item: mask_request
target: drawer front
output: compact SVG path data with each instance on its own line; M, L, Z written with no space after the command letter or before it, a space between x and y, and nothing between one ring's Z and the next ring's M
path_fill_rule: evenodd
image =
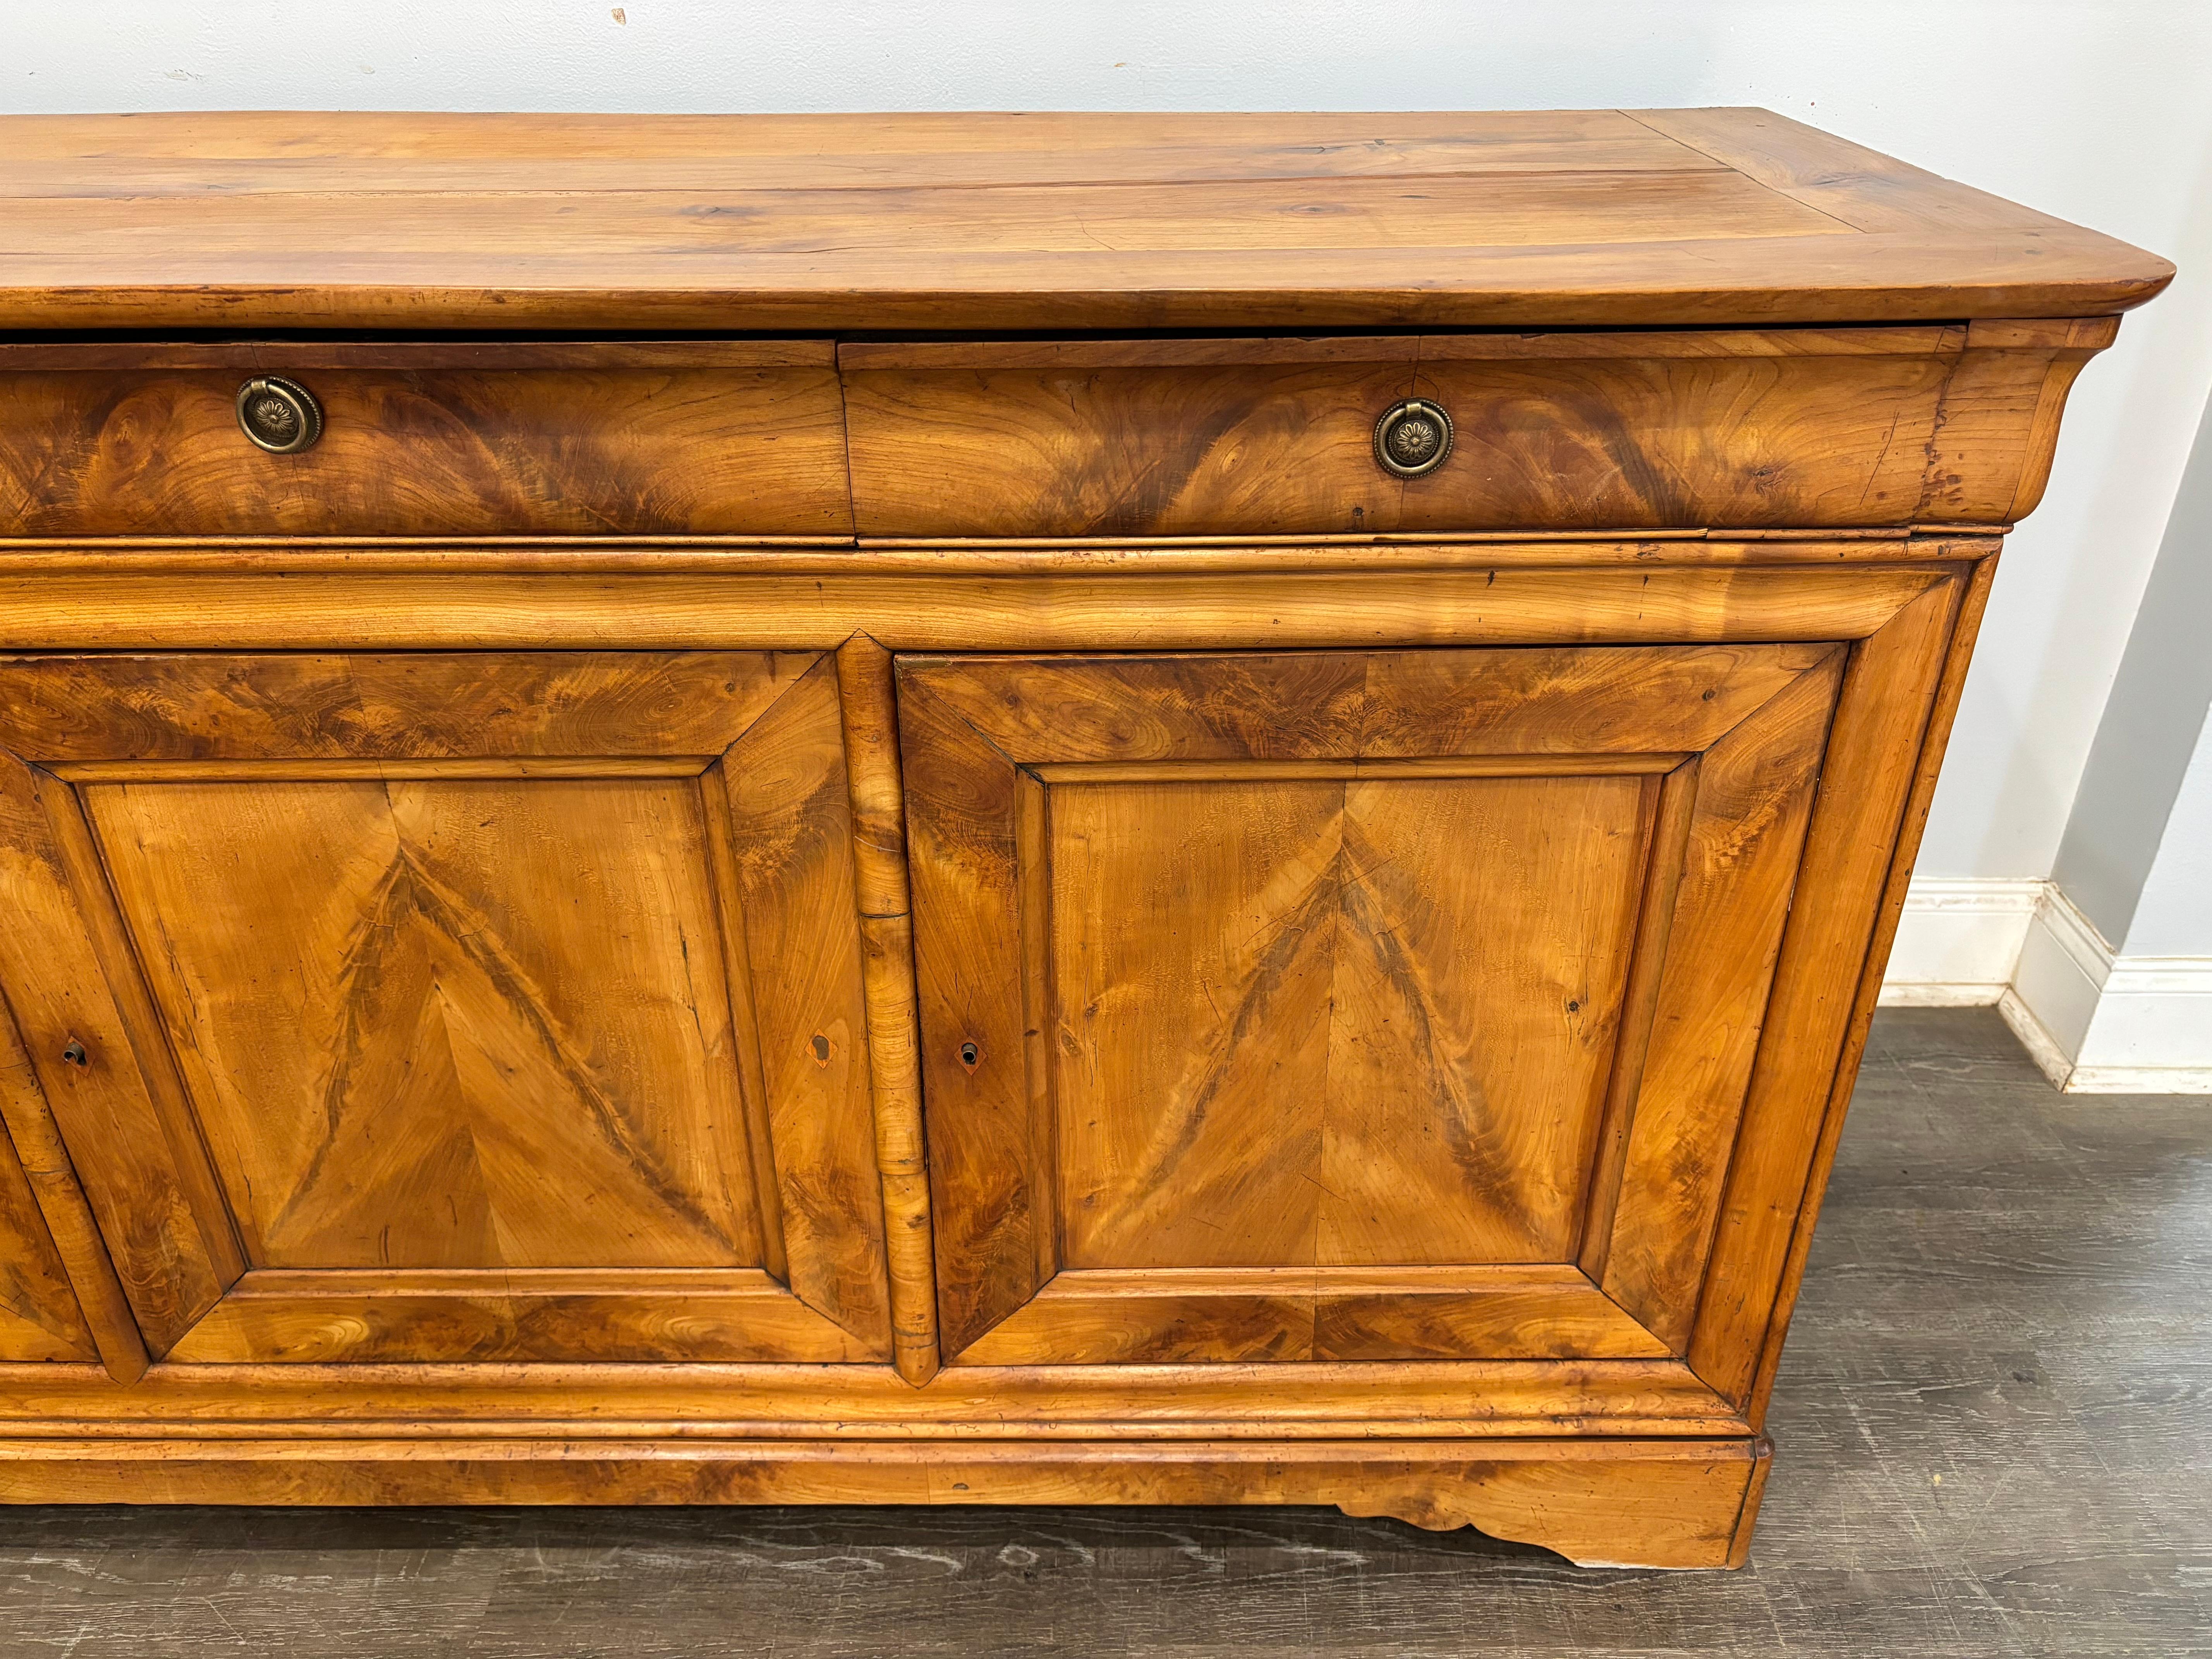
M1922 521L2003 522L2034 505L2066 386L2112 330L2103 322L1638 334L852 345L842 347L857 530L893 537L1373 534L1544 529L1887 527ZM1407 398L1441 407L1451 425L1450 448L1432 471L1401 477L1378 459L1377 422Z
M343 344L324 347L118 348L0 347L0 535L54 537L124 535L458 536L496 534L842 536L850 533L842 415L831 349L826 343L703 342L663 344ZM272 453L252 442L240 424L239 392L245 380L272 374L307 388L324 417L321 437L300 453Z

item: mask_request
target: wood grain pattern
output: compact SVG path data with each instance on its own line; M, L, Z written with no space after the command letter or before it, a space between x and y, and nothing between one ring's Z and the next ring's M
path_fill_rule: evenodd
M285 1547L269 1550L267 1522L204 1509L0 1510L0 1551L15 1562L15 1641L64 1649L83 1620L87 1576L127 1557L131 1583L106 1582L100 1626L110 1644L146 1649L182 1627L216 1650L231 1639L192 1597L213 1584L227 1620L283 1653L404 1627L457 1644L557 1651L586 1595L599 1643L649 1652L714 1646L732 1626L784 1629L824 1659L867 1659L902 1646L917 1620L941 1642L988 1647L1012 1621L1046 1613L1068 1659L1123 1659L1133 1650L1455 1651L1514 1643L1603 1652L1650 1648L1656 1612L1677 1644L1988 1659L1994 1651L2104 1646L2112 1659L2172 1659L2202 1626L2186 1553L2114 1547L2152 1528L2170 1545L2212 1540L2212 1516L2193 1503L2204 1443L2197 1369L2212 1358L2212 1320L2178 1325L2175 1311L2212 1305L2185 1261L2203 1218L2190 1203L2142 1202L2144 1193L2185 1194L2197 1177L2203 1105L2168 1097L2080 1105L2049 1091L1991 1009L1887 1011L1879 1013L1772 1413L1779 1452L1752 1550L1757 1573L1590 1580L1560 1557L1316 1509L783 1510L299 1511L276 1519ZM2085 1328L2123 1334L2141 1311L2158 1321L2157 1352L2086 1384L2063 1370ZM825 1613L815 1584L825 1572L865 1575L867 1595ZM394 1543L436 1565L403 1585L389 1571ZM2165 1260L2172 1295L2139 1304L2148 1263ZM303 1564L315 1574L311 1628L297 1627ZM1098 1600L1100 1581L1174 1589ZM2064 1596L2041 1589L2063 1571Z
M170 576L157 585L99 571L96 562L70 571L0 575L0 645L13 650L448 651L491 647L714 651L738 640L766 653L833 650L857 630L902 651L1268 649L1462 644L1790 641L1866 637L1948 572L1940 564L1578 569L1554 562L1541 568L1294 571L1261 582L1230 571L1184 575L1144 568L1087 574L854 575L827 563L809 574L565 577L556 574L366 575L248 572Z
M163 1434L222 1440L280 1435L271 1425L313 1420L343 1437L740 1437L818 1439L1176 1438L1523 1437L1576 1434L1741 1437L1749 1427L1680 1360L1455 1361L1394 1363L1383 1389L1370 1363L1262 1363L1194 1365L947 1366L921 1395L890 1365L537 1364L155 1365L135 1389L116 1389L91 1367L0 1365L0 1412L25 1434Z
M853 863L860 936L873 1098L876 1165L880 1182L890 1290L894 1358L902 1376L918 1386L930 1380L940 1363L936 1280L921 1095L902 780L899 763L892 663L890 653L862 634L840 647L835 660L853 822Z
M1702 756L1690 756L1660 781L1640 854L1642 884L1629 969L1620 993L1620 1011L1596 1147L1584 1200L1578 1266L1595 1280L1604 1280L1613 1237L1607 1220L1617 1210L1628 1150L1630 1128L1650 1051L1650 1039L1666 970L1674 918L1689 853L1690 834L1698 813Z
M1751 1390L1794 1229L1834 1090L1848 1092L1856 1056L1846 1055L1867 971L1910 794L1923 783L1920 765L1966 585L1960 582L1925 597L1873 641L1855 649L1836 711L1832 765L1841 786L1826 787L1808 840L1802 882L1821 901L1794 912L1761 1046L1761 1063L1746 1105L1727 1193L1717 1212L1712 1263L1687 1358L1724 1393L1742 1401Z
M58 840L47 799L69 792L13 755L0 750L0 894L12 922L0 931L0 975L44 1099L48 1103L148 1347L161 1352L212 1305L245 1265L195 1131L188 1141L172 1137L172 1122L156 1100L87 915L88 902L108 903L105 892L87 897ZM82 1046L85 1064L71 1064L63 1056L71 1042Z
M93 1360L99 1355L30 1181L13 1145L0 1125L0 1363ZM9 1092L34 1086L11 1028L0 1034L0 1066L7 1072L3 1087Z
M2064 386L2112 330L2109 321L2079 324L2057 343L1952 327L1654 335L1591 334L1183 342L1180 341L842 347L858 531L869 536L1413 533L1512 527L1898 526L1935 520L2006 523L2045 473ZM1378 467L1370 449L1376 421L1400 398L1434 399L1453 416L1455 447L1433 473L1405 481Z
M375 115L9 118L11 246L0 268L0 327L300 328L1059 331L1702 325L2106 314L2150 298L2172 274L2164 260L1756 110L1352 115L970 115L686 118Z
M1763 1423L1808 1258L1814 1223L1820 1212L1844 1117L1871 1030L1879 994L1952 727L1996 571L1997 556L1994 550L1966 578L1915 766L1915 770L1828 1103L1809 1164L1801 1203L1752 1380L1747 1415ZM1723 1255L1716 1279L1734 1270L1736 1262ZM1737 1240L1724 1233L1717 1244L1731 1249Z
M1252 177L1386 173L1407 170L1469 173L1553 168L1570 158L1583 171L1686 170L1724 166L1613 111L1404 112L1392 116L1399 137L1378 137L1375 117L1362 113L1166 112L1114 116L1032 112L944 117L884 111L866 117L530 114L427 119L391 112L346 112L324 125L276 112L229 112L216 118L152 112L120 125L112 117L33 117L11 125L29 195L43 163L70 163L94 144L121 145L143 163L167 155L190 165L167 179L155 169L112 181L118 192L285 188L287 170L264 164L292 158L362 163L386 183L446 178L451 171L514 164L527 173L542 163L589 171L647 161L677 188L706 173L728 183L793 178L817 183L1065 183L1097 173L1152 183L1237 167Z
M550 650L503 654L493 673L477 653L424 652L400 655L214 653L118 659L60 656L0 659L0 736L40 762L514 759L534 757L635 758L719 755L813 665L814 656L724 651L623 655Z
M1753 1073L1799 865L1844 665L1836 652L1701 757L1647 1044L1626 1127L1623 1173L1611 1214L1591 1218L1609 1234L1602 1288L1675 1352L1687 1342L1735 1130ZM1817 913L1825 895L1812 886L1806 908Z
M795 1297L856 1333L878 1355L891 1346L893 1315L885 1258L885 1216L872 1146L872 1057L864 985L866 958L854 897L854 853L836 659L824 657L732 745L717 769L727 799L736 917L725 927L742 926L748 998L757 1038L769 1142L759 1162L771 1164L787 1282Z
M1607 1291L1630 1300L1623 1354L1677 1349L1685 1339L1842 661L1833 646L1103 658L901 658L899 670L946 1346L965 1363L1291 1357L1313 1351L1315 1313L1276 1287L1175 1289L1191 1271L1552 1264L1574 1279L1602 1121L1625 1074L1595 1231L1610 1239ZM1669 788L1649 769L1540 776L1553 753L1581 743L1664 750L1691 793L1656 824ZM1444 1332L1525 1348L1534 1339L1493 1324L1406 1315L1407 1353L1434 1352ZM1680 861L1667 928L1641 927L1655 839ZM1530 775L1449 777L1444 757L1520 750ZM1630 989L1651 990L1633 1053L1617 1051ZM1369 776L1346 767L1377 750L1414 776ZM1101 1271L1130 1281L1120 1302L1085 1293ZM1632 966L1638 935L1666 950L1665 969ZM1736 1031L1712 1071L1712 1024ZM1389 1337L1371 1334L1359 1352L1386 1358Z
M298 454L267 454L239 431L234 400L242 380L270 370L255 347L235 348L234 366L191 369L12 370L0 356L0 521L19 534L735 533L836 535L848 532L842 416L835 374L828 367L590 368L414 367L406 344L392 344L379 363L295 371L325 410L323 438Z
M1018 798L1015 770L961 718L901 676L897 700L911 879L916 900L912 940L928 1156L939 1343L946 1359L1018 1307L1036 1288L1041 1244L1035 1225L1030 1129L1018 883ZM977 1063L962 1063L971 1048Z
M1032 538L867 538L864 541L672 537L479 538L0 538L0 574L235 574L263 570L298 574L642 575L859 574L1029 575L1109 571L1287 573L1626 566L1639 568L1896 564L1911 561L1972 562L1996 550L1998 537L1990 531L1893 528L1861 530L1745 530L1717 536L1703 529L1620 533L1529 530L1377 536Z
M1725 168L1699 167L1596 175L1521 171L1479 177L1430 176L1416 184L1382 176L1176 180L1170 186L1113 180L992 185L983 201L927 184L782 185L769 191L705 190L690 210L633 173L589 191L592 221L562 239L571 256L633 252L641 239L658 236L664 254L733 258L838 253L860 273L880 257L933 249L970 258L1092 253L1119 248L1156 254L1296 253L1679 241L1850 237L1850 228ZM389 193L383 218L333 220L327 203L297 191L252 192L239 201L270 235L318 243L325 258L480 258L514 210L494 192L468 189ZM128 243L207 222L227 200L147 194L123 203L96 196L32 196L10 202L27 243L42 244L69 222Z
M1052 789L1052 1024L1063 1261L1073 1268L1559 1261L1570 1255L1632 925L1644 787L1634 778L1066 786Z
M757 1266L762 1249L696 786L670 781L580 781L94 786L84 793L117 885L253 1265L283 1268Z
M2172 269L2157 258L1756 110L1488 115L8 118L0 387L0 1498L251 1501L1316 1502L1540 1540L1582 1560L1739 1565L1768 1464L1759 1423L1999 534L2040 496L2069 385ZM301 456L265 456L234 430L238 380L273 370L323 397L329 434ZM1453 411L1455 451L1424 479L1386 477L1370 453L1376 415L1410 394Z
M117 941L97 953L106 982L142 1002L136 1057L182 1068L176 1106L226 1188L210 1205L257 1271L248 1299L157 1339L179 1360L468 1356L857 1359L890 1348L879 1194L869 1150L869 1095L839 701L827 659L720 654L15 659L0 666L19 696L13 741L89 769L66 798L85 848L57 855L76 891L113 889ZM520 1302L503 1274L587 1268L610 1281ZM742 1285L623 1277L627 1270L757 1270ZM113 1168L93 1168L88 1182L109 1203L130 1195ZM532 770L549 749L611 751L599 776L572 752ZM405 1277L426 1270L463 1276L432 1295ZM159 1287L131 1285L132 1305L160 1311ZM713 753L668 765L671 742Z
M98 1224L76 1176L13 1015L0 996L0 1118L8 1130L11 1152L36 1203L69 1299L108 1375L118 1383L136 1382L149 1364L144 1342Z
M1945 386L1938 426L1929 435L1926 453L1928 472L1918 517L1926 521L2014 522L2033 512L2040 501L2054 455L2059 421L2071 386L2090 358L2117 337L2117 319L2084 319L2064 323L1981 320L1967 325L1965 348Z
M1727 645L1710 648L1651 647L1590 653L1555 647L1451 652L1305 653L1224 659L1192 654L1093 659L969 654L939 662L917 654L901 665L901 678L991 733L1001 750L1023 765L1080 757L1087 763L1396 759L1659 754L1702 750L1830 653L1827 647ZM1626 676L1644 690L1632 701L1602 696Z
M948 1449L892 1444L859 1449L799 1443L578 1446L502 1440L426 1446L404 1441L208 1443L186 1439L82 1444L19 1440L0 1443L0 1497L10 1501L247 1502L259 1504L506 1504L573 1501L580 1494L626 1504L1330 1503L1358 1515L1390 1514L1435 1530L1466 1526L1554 1549L1581 1564L1705 1568L1741 1565L1739 1526L1747 1543L1749 1502L1770 1453L1764 1441L1534 1442L1486 1447L1478 1456L1452 1441L1273 1446L1199 1442L1176 1446L1002 1444Z
M691 1362L848 1363L876 1358L880 1345L856 1336L791 1294L783 1284L758 1269L503 1269L383 1272L255 1270L247 1273L165 1357L172 1364L433 1361L445 1363L585 1361L623 1354Z
M963 1351L968 1364L1053 1364L1077 1356L1117 1364L1444 1358L1474 1353L1509 1359L1660 1358L1665 1348L1571 1267L1516 1263L1510 1266L1450 1267L1069 1269L1051 1279L1029 1304Z

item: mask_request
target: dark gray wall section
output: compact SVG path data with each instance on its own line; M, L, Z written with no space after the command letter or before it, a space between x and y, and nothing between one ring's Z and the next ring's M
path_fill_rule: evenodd
M2140 610L2094 740L2056 861L2053 878L2115 948L2124 942L2212 700L2212 404L2207 405Z

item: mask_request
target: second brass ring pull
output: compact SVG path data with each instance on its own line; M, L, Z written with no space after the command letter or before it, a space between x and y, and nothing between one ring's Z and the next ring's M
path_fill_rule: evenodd
M1374 434L1374 453L1378 464L1396 477L1413 477L1422 476L1441 465L1450 452L1454 437L1451 421L1441 406L1421 399L1406 399L1394 405L1379 418Z
M250 378L239 388L236 403L239 424L247 438L259 447L274 453L293 453L306 450L318 441L323 430L323 416L319 403L304 386L279 376Z

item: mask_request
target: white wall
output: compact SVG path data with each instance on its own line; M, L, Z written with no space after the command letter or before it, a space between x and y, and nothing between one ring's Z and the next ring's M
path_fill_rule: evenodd
M2201 726L2195 754L2167 821L2167 826L2121 951L2129 957L2212 957L2212 719ZM2206 617L2207 651L2212 651L2212 616Z
M2047 501L2008 551L1922 860L1932 877L2038 877L2047 874L2212 374L2212 3L2193 0L1680 0L1671 3L1446 0L1395 7L1368 0L849 0L830 6L720 0L626 0L620 22L606 3L475 0L0 0L0 109L66 111L250 106L733 111L896 108L1410 108L1763 104L2175 258L2184 275L2082 378Z

